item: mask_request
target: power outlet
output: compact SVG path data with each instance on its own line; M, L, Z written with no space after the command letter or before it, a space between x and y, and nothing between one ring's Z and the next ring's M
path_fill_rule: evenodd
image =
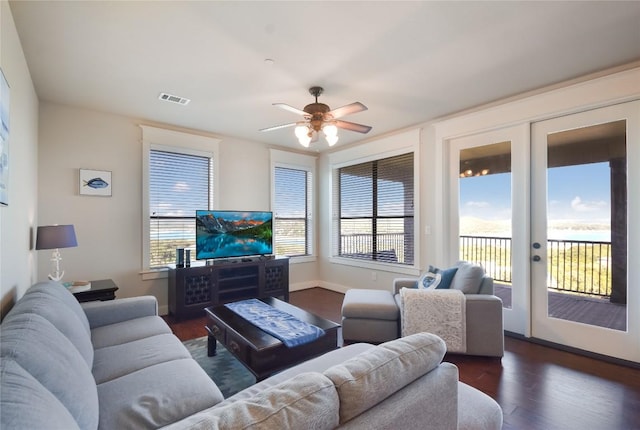
M372 281L376 281L377 279L377 273L374 271L372 271L371 274L371 279Z

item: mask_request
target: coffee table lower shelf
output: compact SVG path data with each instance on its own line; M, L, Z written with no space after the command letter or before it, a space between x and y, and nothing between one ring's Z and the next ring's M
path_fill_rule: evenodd
M303 321L321 328L325 331L325 335L314 341L291 348L285 346L281 341L261 330L245 320L223 305L211 307L205 309L208 319L206 328L208 333L208 355L213 356L216 352L216 340L226 347L259 381L277 372L337 348L338 332L340 325L332 321L324 319L278 299L270 297L260 300L278 309L288 313Z

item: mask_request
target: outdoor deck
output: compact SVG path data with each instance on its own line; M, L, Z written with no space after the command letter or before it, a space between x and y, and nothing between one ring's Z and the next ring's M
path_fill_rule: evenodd
M549 291L549 315L558 318L622 331L626 331L627 311L626 305L612 303L606 298L590 297L567 293L553 291ZM502 299L504 307L511 307L511 296L512 290L510 285L496 282L494 285L496 295Z

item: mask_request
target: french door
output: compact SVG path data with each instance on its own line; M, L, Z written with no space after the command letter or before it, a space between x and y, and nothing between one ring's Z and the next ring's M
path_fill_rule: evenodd
M529 313L524 309L527 305L529 290L529 272L527 254L529 235L527 220L529 216L528 176L529 172L529 128L526 124L451 140L449 154L451 175L450 204L450 213L459 215L450 217L451 232L448 243L453 244L449 261L461 259L480 264L493 279L496 293L502 299L505 330L524 335L529 331Z
M640 363L640 223L632 221L640 218L640 102L636 101L529 124L525 124L449 140L450 208L449 260L464 259L479 262L494 279L496 294L503 298L504 330L580 349Z
M637 221L640 217L640 102L635 101L534 123L531 130L531 239L530 243L532 336L552 342L631 361L640 362L640 292L639 274L640 239Z

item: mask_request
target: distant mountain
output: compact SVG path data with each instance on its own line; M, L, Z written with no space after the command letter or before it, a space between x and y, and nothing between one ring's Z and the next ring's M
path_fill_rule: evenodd
M460 217L460 235L467 235L471 236L478 235L483 235L495 237L511 237L511 220L488 220L472 217Z
M204 216L196 217L196 229L211 235L225 234L234 235L253 236L257 237L270 238L272 230L272 221L262 222L264 221L250 219L230 220L208 214Z
M499 237L511 237L511 220L488 220L472 217L460 217L460 235L474 236L475 235ZM565 230L570 231L582 231L586 232L591 231L610 231L610 226L607 222L601 221L559 220L549 220L547 229L561 231Z

